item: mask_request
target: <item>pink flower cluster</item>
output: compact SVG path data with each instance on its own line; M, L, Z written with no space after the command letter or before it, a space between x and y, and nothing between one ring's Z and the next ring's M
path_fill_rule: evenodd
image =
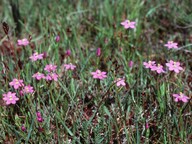
M48 81L54 80L55 81L59 80L58 79L58 75L55 73L57 66L52 64L49 64L45 66L44 70L48 72L48 73L49 74L45 75L42 73L38 72L34 74L33 75L32 77L37 79L38 80L44 79Z
M130 29L128 28L133 29L135 28L135 24L137 24L133 21L132 23L130 20L126 20L122 22L121 21L121 25L123 25L125 29Z
M153 61L149 61L147 62L143 62L143 66L144 64L145 68L148 68L152 70L152 71L156 71L158 73L162 73L166 72L163 70L163 66L159 64L158 65L154 64L157 62ZM167 63L166 64L166 65L170 71L175 71L173 72L178 73L182 70L184 69L180 66L180 62L175 62L172 60L171 60Z
M23 80L18 79L14 78L9 84L11 86L15 89L15 90L20 89L20 93L21 95L25 94L29 94L34 92L33 87L29 85L25 86L23 82ZM19 99L16 95L16 93L13 93L9 91L6 95L6 93L4 94L3 95L3 99L6 103L6 105L15 104L17 103L15 102L19 100Z

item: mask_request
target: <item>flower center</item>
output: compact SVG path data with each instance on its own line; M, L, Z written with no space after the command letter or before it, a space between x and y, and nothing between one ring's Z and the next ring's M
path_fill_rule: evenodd
M180 92L180 98L183 98L183 94L184 93Z
M11 96L9 96L9 100L13 100L13 97Z

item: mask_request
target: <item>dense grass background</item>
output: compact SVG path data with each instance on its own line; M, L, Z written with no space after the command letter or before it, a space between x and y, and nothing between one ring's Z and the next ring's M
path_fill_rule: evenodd
M87 1L79 0L70 1L66 0L41 0L37 1L33 0L28 1L22 0L18 0L18 4L21 18L18 23L21 25L21 30L16 27L9 1L4 0L0 2L0 17L2 22L7 22L10 28L9 41L4 33L2 27L0 30L0 46L1 50L0 65L0 97L9 91L15 91L8 84L14 78L19 78L24 80L26 84L31 84L35 90L34 94L21 97L16 105L5 106L2 98L0 101L0 143L89 143L131 143L166 143L170 144L183 143L190 143L192 139L192 119L191 102L185 103L177 103L173 101L172 94L182 92L191 98L192 92L192 17L191 0L91 0ZM142 62L150 60L154 60L163 65L170 59L181 62L184 69L185 70L178 74L171 72L159 75L144 68ZM36 81L31 76L38 71L43 73L43 68L50 63L55 63L58 67L57 73L60 75L59 81L48 83L45 81ZM93 79L90 73L97 69L108 72L107 79L100 81ZM46 52L48 57L42 61L32 62L28 59L35 50L40 53ZM137 22L135 30L126 30L119 24L126 19ZM23 48L17 47L17 39L28 38L30 34L32 38L30 46ZM168 50L163 46L169 39L179 43L179 50ZM72 63L77 66L76 70L63 72L60 67L63 63ZM120 88L116 87L113 81L118 77L125 77L127 86ZM41 112L44 119L44 123L38 123L36 119L36 114L37 110ZM96 57L96 48L101 47L102 56ZM71 49L71 57L65 57L65 50ZM129 61L133 61L135 63L131 69L128 65ZM56 34L60 36L61 40L57 43L55 39ZM24 132L21 129L22 123L28 131ZM145 128L147 123L150 128ZM43 130L39 130L40 126Z

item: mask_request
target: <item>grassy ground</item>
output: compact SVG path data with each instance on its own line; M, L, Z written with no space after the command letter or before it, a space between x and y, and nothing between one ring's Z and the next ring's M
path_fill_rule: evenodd
M79 0L70 1L64 0L40 0L36 2L33 0L27 2L23 0L19 0L19 9L21 18L19 22L21 29L16 26L8 0L4 0L0 2L0 16L2 22L6 22L9 26L9 40L2 27L0 35L0 71L0 143L85 143L90 144L125 143L158 143L169 144L184 143L189 144L192 139L192 111L190 99L187 103L179 102L175 102L172 94L182 92L190 98L192 97L192 29L192 17L191 0L91 0L87 1ZM58 81L35 80L32 75L37 72L46 73L43 68L50 63L57 65ZM20 92L9 85L13 78L22 79L27 86L29 84L35 88L33 93L21 96ZM152 60L163 65L167 72L159 74L144 67L142 63ZM177 74L168 70L164 64L170 60L179 61L184 70ZM15 92L19 100L16 104L6 105L2 95L9 91ZM103 80L99 80L93 79L91 72L98 70L107 71L107 78ZM124 29L120 23L126 19L136 22L136 29ZM35 52L42 53L46 52L46 58L33 62L28 58ZM23 47L17 46L17 39L29 38L29 34L31 37L30 45ZM169 50L163 45L170 40L178 43L179 49L175 50L171 49ZM72 71L62 71L62 64L71 63L76 65L76 69ZM113 80L124 77L126 82L126 87L117 87ZM39 110L44 122L38 122L36 114ZM96 51L99 46L101 49L101 56L96 56ZM69 48L72 54L67 57L65 53ZM60 41L56 43L55 38L58 34L60 37ZM134 62L132 67L128 66L130 61ZM22 125L26 130L21 130Z

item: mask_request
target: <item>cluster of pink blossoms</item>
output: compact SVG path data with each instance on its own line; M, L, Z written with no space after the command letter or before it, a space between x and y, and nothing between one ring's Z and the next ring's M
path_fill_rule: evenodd
M15 89L15 90L20 89L20 93L21 95L25 94L29 94L34 92L33 87L29 85L25 86L23 82L23 80L18 79L14 78L9 84L11 86ZM16 95L16 93L13 93L9 91L7 94L3 94L3 99L6 103L6 105L15 104L17 103L15 102L19 100L19 99Z
M163 70L163 66L159 64L157 66L155 61L149 61L147 62L143 62L143 66L144 64L145 68L148 68L152 70L152 71L156 71L158 73L162 73L166 72Z
M49 74L45 75L42 73L38 72L32 75L34 76L31 77L38 79L36 80L46 79L47 81L51 81L52 80L57 81L58 79L58 75L55 73L57 66L52 64L49 64L45 66L44 70L48 72L48 73Z
M157 62L153 61L149 61L147 62L143 62L143 66L144 64L145 68L148 68L152 70L152 71L156 71L158 73L162 73L166 72L163 70L163 66L159 64L158 65L154 64ZM167 63L166 64L166 65L170 71L175 71L173 72L178 73L182 70L184 69L180 66L180 62L175 62L172 60L171 60Z
M125 29L130 29L128 28L133 29L135 28L135 26L136 22L133 21L132 23L130 20L126 20L122 22L121 21L121 25L123 25Z

